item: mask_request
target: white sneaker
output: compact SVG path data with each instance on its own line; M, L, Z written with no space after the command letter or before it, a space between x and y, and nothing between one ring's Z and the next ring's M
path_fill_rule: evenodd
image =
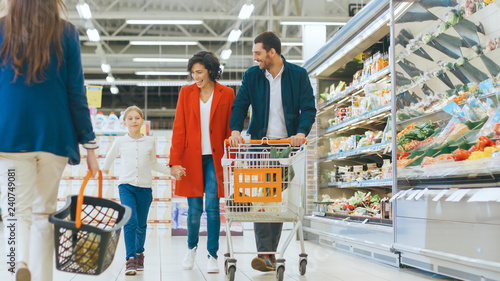
M209 256L209 258L207 266L207 273L219 273L219 271L217 259L211 256Z
M195 259L196 257L196 253L197 247L196 247L192 249L188 249L188 250L183 261L183 268L186 270L190 270L193 268Z

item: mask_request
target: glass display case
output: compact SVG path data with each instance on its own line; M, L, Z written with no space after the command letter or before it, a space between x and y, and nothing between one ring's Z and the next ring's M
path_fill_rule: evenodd
M396 162L394 166L397 183L394 196L390 199L394 205L395 243L393 248L401 254L401 263L466 280L500 280L500 243L496 237L500 230L500 190L497 186L500 178L500 112L498 102L500 78L500 27L497 22L500 15L500 1L452 0L421 0L417 1L391 1L395 18L392 27L391 51L395 62L392 69L394 130L393 145L397 147Z

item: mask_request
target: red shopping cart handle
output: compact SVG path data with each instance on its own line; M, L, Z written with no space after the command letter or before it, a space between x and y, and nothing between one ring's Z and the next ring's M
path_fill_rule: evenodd
M250 140L250 144L290 144L292 140L288 139L272 140L268 139L263 139L261 140ZM229 140L227 139L225 139L225 144L228 145L229 145ZM305 139L304 138L303 144L307 144L307 140Z
M79 192L79 194L77 198L77 202L75 216L75 226L76 228L80 228L81 224L81 215L84 196L84 191L87 184L92 174L92 170L89 170L86 176L85 177ZM102 170L98 170L98 181L99 189L98 194L99 198L102 198L103 174L102 176Z

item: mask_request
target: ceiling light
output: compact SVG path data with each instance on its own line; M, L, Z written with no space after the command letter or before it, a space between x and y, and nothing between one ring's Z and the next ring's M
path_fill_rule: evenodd
M187 75L190 73L186 72L177 72L173 71L169 72L153 71L139 71L134 73L136 74L134 75L151 75L170 76L178 76Z
M115 78L112 76L108 75L106 78L106 80L108 83L112 83L115 82Z
M180 62L185 63L189 61L188 59L174 58L133 58L133 61L136 62Z
M78 13L81 18L87 19L91 19L92 17L91 11L89 5L86 3L79 3L81 4L77 4L76 7Z
M303 46L303 43L301 42L282 42L281 45L284 46Z
M282 25L326 25L341 26L346 25L346 22L312 22L290 21L283 21L279 23Z
M224 60L228 60L230 57L232 53L232 50L230 49L226 49L222 51L220 57L221 55L221 59Z
M119 93L119 89L115 86L111 86L110 89L111 93L113 94L117 94Z
M86 29L88 30L86 32L89 40L95 42L100 41L100 39L99 32L94 28L90 29Z
M109 73L111 70L111 66L107 63L102 63L101 66L102 71L105 73Z
M127 25L128 24L141 24L148 25L152 24L163 25L199 25L203 24L203 20L126 20Z
M251 15L252 14L254 9L254 5L252 4L247 4L243 5L238 16L239 19L249 19Z
M199 43L195 41L130 41L130 44L133 45L140 45L144 46L153 45L170 45L175 46L192 45L196 45Z
M230 33L228 37L228 42L234 42L238 41L238 40L240 37L242 33L243 32L239 29L233 29Z

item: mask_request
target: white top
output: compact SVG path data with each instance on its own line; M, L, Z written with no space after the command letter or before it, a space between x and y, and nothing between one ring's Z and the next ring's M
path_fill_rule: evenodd
M205 104L200 98L200 112L201 134L201 139L202 155L211 155L212 153L212 149L210 139L210 114L212 102L213 92L212 93L212 94L207 102Z
M288 134L285 121L284 114L282 99L281 86L281 79L284 68L284 64L280 71L274 79L271 74L266 70L265 74L270 84L270 105L268 125L267 132L266 136L271 139L276 139L287 138Z
M119 184L128 184L139 187L152 188L152 176L151 171L153 170L170 176L170 167L157 162L155 144L154 138L149 136L144 136L139 139L133 139L128 134L124 136L116 138L111 148L106 157L103 170L108 170L118 155L121 157L121 164L120 173L118 181Z

